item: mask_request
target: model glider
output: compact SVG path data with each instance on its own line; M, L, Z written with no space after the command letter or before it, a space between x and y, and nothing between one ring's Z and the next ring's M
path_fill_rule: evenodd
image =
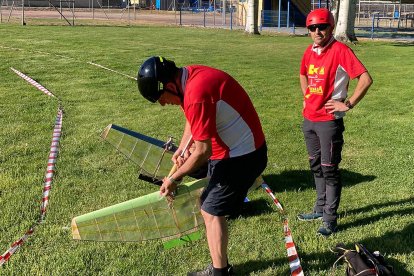
M198 201L202 189L208 183L208 179L202 179L178 186L176 195L173 201L159 195L158 191L154 193L74 218L72 222L72 231L74 239L105 241L141 241L153 239L163 239L165 248L170 248L200 238L199 226L203 224ZM171 140L166 143L144 135L110 124L103 132L102 137L127 157L140 166L140 178L152 182L162 182L162 178L170 173L170 161L172 153L176 150ZM288 255L291 275L304 275L289 226L285 211L261 176L256 179L249 192L260 186L267 192L283 216L283 225L286 247Z
M160 196L159 191L96 211L73 218L72 223L72 235L74 239L81 240L108 241L142 241L156 239L171 242L165 247L172 247L181 241L185 242L197 239L198 228L204 223L200 213L199 198L201 192L208 182L208 178L202 179L179 185L173 203L164 197ZM106 127L101 136L120 152L139 166L140 170L140 178L153 183L162 182L163 177L168 175L171 169L171 157L176 148L171 140L167 142L163 142L154 138L111 124ZM263 181L259 177L251 190L261 185Z

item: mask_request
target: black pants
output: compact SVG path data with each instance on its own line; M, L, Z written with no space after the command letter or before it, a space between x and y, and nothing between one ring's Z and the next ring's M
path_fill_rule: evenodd
M331 121L321 122L313 122L305 119L303 125L303 131L309 158L310 168L314 177L317 195L314 208L314 212L323 213L323 220L326 222L336 222L337 218L337 211L340 201L342 187L339 169L339 164L341 161L341 154L344 141L343 138L344 126L343 119L339 119Z
M234 215L240 212L243 203L249 189L253 184L257 177L259 177L266 167L267 163L267 147L265 142L260 148L253 152L242 156L219 160L209 160L209 166L208 175L211 177L208 185L203 192L201 196L201 209L210 214L216 216Z

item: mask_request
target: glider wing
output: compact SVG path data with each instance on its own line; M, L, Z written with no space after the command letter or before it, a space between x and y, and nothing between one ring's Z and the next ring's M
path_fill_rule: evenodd
M161 239L165 241L177 238L189 234L198 230L198 227L204 223L200 212L199 201L200 194L204 186L208 183L208 179L202 179L180 185L177 189L175 200L171 203L166 198L160 196L159 191L131 200L108 207L86 214L73 218L71 226L73 239L81 240L110 241L142 241L156 239Z
M172 165L171 158L176 149L176 147L170 142L165 142L121 127L110 123L104 130L101 137L129 159L139 166L140 170L140 177L147 181L155 183L159 180L168 175Z

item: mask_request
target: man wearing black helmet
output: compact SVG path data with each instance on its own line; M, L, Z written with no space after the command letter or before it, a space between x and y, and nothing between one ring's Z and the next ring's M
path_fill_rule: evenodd
M164 178L160 193L165 196L173 193L179 181L185 176L199 168L208 162L208 173L210 179L200 198L201 206L201 212L205 222L207 239L212 263L203 271L189 273L188 275L228 275L232 274L232 268L229 264L227 252L228 240L228 232L226 216L237 213L240 209L248 190L252 185L257 177L261 175L267 164L267 147L259 118L248 95L238 82L225 72L207 66L195 65L177 68L173 62L161 57L151 57L143 63L138 72L138 88L143 97L154 103L158 101L163 106L167 104L180 105L186 118L186 122L183 135L178 149L173 156L173 161L179 168L169 177ZM186 146L190 140L193 144L193 149L191 153Z
M315 204L312 213L298 215L298 219L305 221L323 219L323 225L318 229L317 233L324 236L328 236L337 231L337 210L339 206L342 185L339 170L343 140L344 123L343 118L347 112L353 108L365 95L373 81L367 70L349 47L335 40L333 36L334 18L329 10L323 8L314 10L307 16L306 25L314 43L307 48L303 57L300 70L300 83L304 98L303 109L304 122L303 131L309 157L310 168L314 176L317 195ZM351 97L347 98L349 79L359 79Z

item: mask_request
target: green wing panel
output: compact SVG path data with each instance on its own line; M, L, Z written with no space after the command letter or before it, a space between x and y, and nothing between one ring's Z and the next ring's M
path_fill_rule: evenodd
M124 128L111 124L105 128L101 136L106 141L116 148L120 152L139 166L145 175L147 175L157 179L161 179L166 176L167 176L172 166L171 158L175 148L165 149L164 142Z
M183 184L178 187L174 201L170 205L166 197L160 197L159 191L131 200L73 218L72 223L72 234L74 239L84 240L107 241L141 241L155 239L162 239L166 240L179 237L197 230L197 227L203 224L203 220L200 212L199 201L199 197L203 187L207 185L209 179L203 179Z

